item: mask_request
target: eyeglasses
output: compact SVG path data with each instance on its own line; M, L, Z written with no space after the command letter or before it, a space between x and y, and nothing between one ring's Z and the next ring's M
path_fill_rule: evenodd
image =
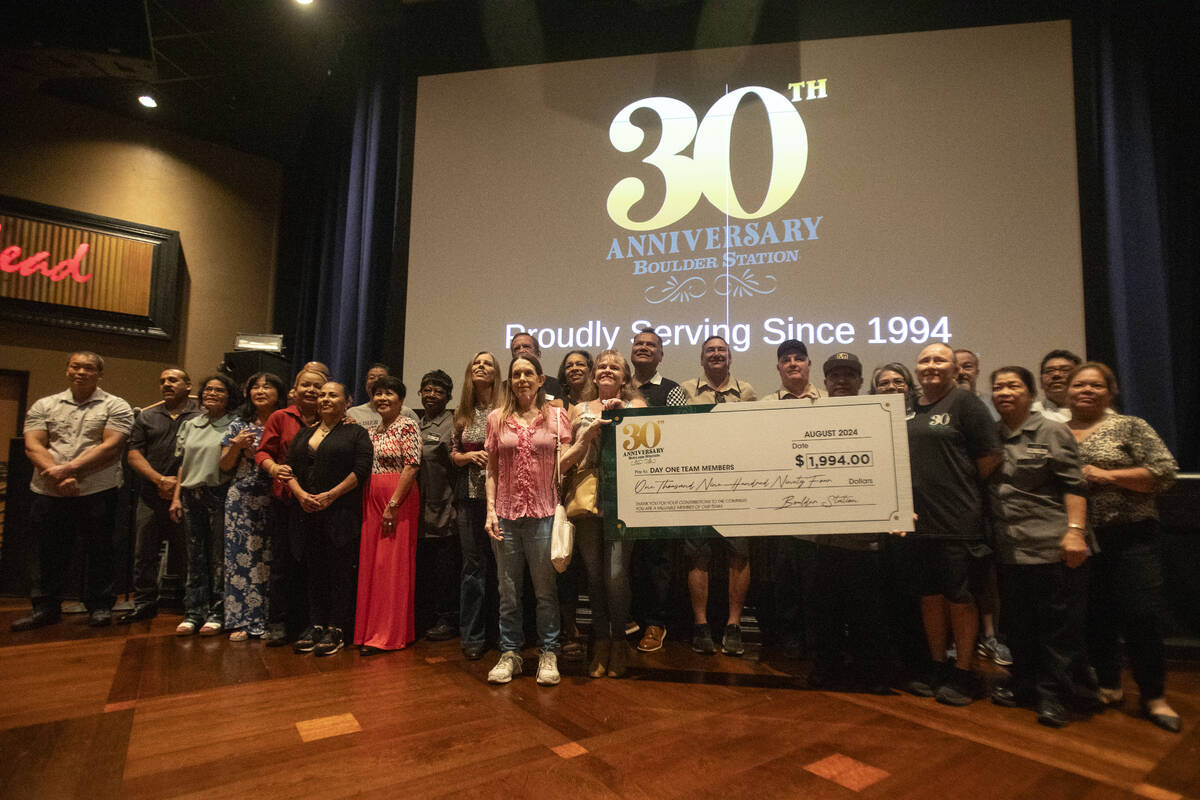
M907 382L902 378L896 378L894 379L882 379L876 382L876 387L888 387L907 388Z

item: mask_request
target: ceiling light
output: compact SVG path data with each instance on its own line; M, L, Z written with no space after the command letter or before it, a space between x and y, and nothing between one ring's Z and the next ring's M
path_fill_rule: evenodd
M312 4L313 0L296 0L297 3L301 5L308 5Z
M146 108L156 108L158 104L152 96L148 94L142 94L138 99L139 103Z

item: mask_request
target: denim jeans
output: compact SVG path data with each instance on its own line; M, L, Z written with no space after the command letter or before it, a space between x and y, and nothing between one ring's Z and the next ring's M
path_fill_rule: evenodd
M536 610L536 622L540 652L552 652L556 650L560 627L560 615L557 597L556 573L550 558L550 549L553 517L540 518L500 519L503 541L492 541L497 564L500 600L499 622L501 651L518 651L523 643L523 620L522 591L525 567L527 563L537 599Z
M224 507L228 487L227 483L219 486L203 486L191 489L180 489L187 542L187 577L184 602L186 618L198 624L209 621L224 624Z
M631 542L605 538L603 518L590 516L576 519L576 549L586 566L594 637L599 639L624 637L626 625L629 620L631 596L629 576L629 569L632 552Z
M496 564L485 527L486 515L485 501L481 499L467 499L456 502L457 520L462 557L460 603L460 634L462 646L485 644L490 629L494 633L498 606Z

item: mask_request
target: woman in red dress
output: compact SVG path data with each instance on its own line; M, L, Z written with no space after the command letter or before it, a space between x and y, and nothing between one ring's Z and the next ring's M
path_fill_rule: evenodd
M420 511L419 495L415 481L420 460L421 444L417 425L401 413L405 390L401 380L387 375L373 386L372 404L383 420L379 425L368 428L375 451L370 484L363 497L363 525L361 537L356 620L354 641L364 656L402 648L415 639L413 604L418 522Z

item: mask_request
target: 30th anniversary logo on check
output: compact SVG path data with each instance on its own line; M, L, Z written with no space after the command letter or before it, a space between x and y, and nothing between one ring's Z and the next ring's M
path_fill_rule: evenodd
M605 428L602 498L608 534L631 539L704 535L727 536L868 533L913 529L911 485L904 404L899 396L877 395L847 398L825 398L817 402L789 401L623 410L606 414L613 422Z

